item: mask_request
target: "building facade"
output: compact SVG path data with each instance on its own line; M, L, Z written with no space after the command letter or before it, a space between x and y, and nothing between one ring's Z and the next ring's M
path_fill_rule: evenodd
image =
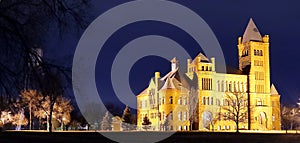
M151 126L153 130L212 130L216 131L227 130L236 130L237 127L235 121L238 120L238 128L248 130L280 130L280 97L274 85L270 83L269 35L262 36L251 18L243 36L238 38L238 47L239 69L227 68L227 73L220 73L216 71L216 67L215 58L208 58L201 53L193 60L187 59L187 72L180 75L178 62L175 58L171 60L171 71L166 75L161 77L159 72L156 72L149 85L144 91L137 96L138 113L137 118L137 126L141 129L144 117L147 116L151 122ZM235 107L239 107L238 116L235 116Z

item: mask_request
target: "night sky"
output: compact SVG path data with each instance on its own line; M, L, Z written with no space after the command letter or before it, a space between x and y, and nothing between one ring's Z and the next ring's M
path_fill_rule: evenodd
M218 39L226 59L226 64L238 68L237 37L242 36L250 18L253 18L262 36L266 34L270 35L270 52L271 74L271 83L274 83L278 91L281 95L281 101L285 104L295 104L300 96L300 89L298 86L300 66L299 66L300 57L298 54L300 51L299 43L300 25L300 1L295 0L285 1L267 1L255 0L247 1L225 0L221 1L217 0L202 1L196 0L173 0L176 2L189 8L195 12L205 20L213 31ZM122 105L115 96L112 88L110 76L110 71L113 60L122 47L132 40L145 35L159 35L171 38L177 42L189 52L193 58L201 51L199 46L191 36L175 26L166 23L151 21L144 21L130 24L120 29L111 36L104 46L102 51L99 53L96 70L97 75L96 78L98 90L102 96L101 99L105 102L110 102L118 105ZM48 46L45 50L45 57L56 63L69 66L71 67L76 46L84 30L79 31L70 31L63 34L62 39L58 40L53 39L59 34L53 28L47 35L46 41ZM163 74L167 73L170 69L169 61L155 56L148 56L141 59L135 63L128 78L133 92L137 94L143 90L148 86L150 78L154 76L154 71L159 71ZM129 1L121 0L102 0L100 1L94 0L88 11L89 23L104 12L118 5Z

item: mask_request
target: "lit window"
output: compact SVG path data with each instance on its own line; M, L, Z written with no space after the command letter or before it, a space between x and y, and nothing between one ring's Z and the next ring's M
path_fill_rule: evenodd
M216 102L217 106L220 106L220 100L218 99L216 99Z
M257 100L257 106L261 106L262 105L262 101L259 97Z
M179 112L178 115L178 120L180 120L181 122L182 118L182 112Z
M187 119L187 112L183 112L183 121L186 121Z
M178 102L179 105L183 104L182 103L182 97L179 97Z
M178 130L181 131L181 126L178 126Z
M169 114L170 121L171 120L173 120L173 114L172 110Z
M183 99L183 104L186 105L187 105L187 100L185 96Z

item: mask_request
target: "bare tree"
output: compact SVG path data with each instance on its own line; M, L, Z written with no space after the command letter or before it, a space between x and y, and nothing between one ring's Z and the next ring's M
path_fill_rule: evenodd
M291 106L287 106L281 105L281 122L282 128L286 130L286 132L289 128L290 130L294 129L296 124L297 124L296 120L299 114L299 108L296 108Z
M20 95L22 99L22 102L27 105L27 106L29 110L29 128L31 131L32 127L32 115L33 111L37 110L38 109L39 101L40 100L42 99L42 95L38 91L34 90L25 90L23 91L22 91Z
M233 92L235 93L226 93L225 100L225 106L224 104L221 108L222 112L221 111L223 119L234 121L236 125L236 131L238 134L239 130L239 124L242 123L246 123L247 121L248 106L247 99L247 95L243 93Z
M33 112L35 116L41 120L46 118L47 125L47 129L49 130L51 129L52 131L52 118L53 118L60 122L62 126L64 123L65 125L69 123L71 121L71 117L70 113L74 110L73 109L72 105L70 105L70 100L67 99L60 96L59 96L54 103L52 108L53 108L51 112L51 107L50 107L52 103L51 102L50 97L47 97L39 101L40 102L40 106ZM51 114L52 111L52 116Z
M198 112L198 93L197 91L193 86L190 91L189 97L188 100L189 98L188 106L190 126L190 130L194 129L192 127L194 122L197 121L198 115L197 110Z
M43 96L49 96L51 101L50 108L50 116L52 116L53 107L57 97L63 94L66 87L66 83L71 83L70 76L71 71L69 67L65 67L61 65L56 65L51 61L41 56L38 49L43 49L47 43L45 37L49 31L52 31L58 29L59 33L65 32L69 29L78 29L83 28L86 26L84 9L89 0L68 1L66 0L34 0L1 0L0 5L0 88L0 92L8 102L4 102L8 105L10 104L10 98L19 94L21 90L33 88L41 91Z

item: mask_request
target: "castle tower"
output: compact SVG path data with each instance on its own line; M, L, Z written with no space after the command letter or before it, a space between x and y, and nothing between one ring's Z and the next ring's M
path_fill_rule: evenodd
M238 38L239 69L244 73L248 75L248 99L249 105L249 109L248 115L249 129L257 129L261 130L272 129L272 111L270 95L270 74L269 51L269 37L270 36L266 35L262 37L260 33L253 20L251 18L243 36Z

